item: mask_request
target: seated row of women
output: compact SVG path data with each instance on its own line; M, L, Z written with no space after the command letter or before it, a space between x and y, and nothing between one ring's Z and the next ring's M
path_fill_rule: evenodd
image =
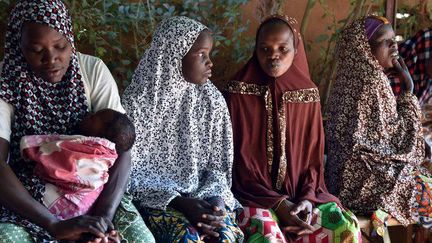
M296 20L287 16L273 15L265 19L258 28L253 56L225 87L222 93L209 81L213 64L210 59L213 42L211 31L201 23L186 17L174 17L163 20L154 33L152 43L143 55L130 84L120 99L115 82L108 69L100 59L76 52L70 17L64 4L59 0L19 1L11 14L6 35L5 55L0 77L0 177L4 179L0 186L0 242L42 242L63 240L94 242L258 242L362 242L359 224L353 213L372 214L378 210L394 217L404 225L415 223L427 224L432 209L428 192L431 175L421 164L424 158L424 140L421 133L420 112L417 99L413 94L412 80L403 60L399 57L392 27L385 18L372 16L354 21L342 33L339 42L338 69L329 103L327 130L328 159L324 176L324 131L318 90L310 78L306 56ZM403 93L395 100L385 71L392 70L402 82Z

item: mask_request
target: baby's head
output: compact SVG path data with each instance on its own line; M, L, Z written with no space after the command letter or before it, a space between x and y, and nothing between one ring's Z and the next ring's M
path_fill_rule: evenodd
M293 62L296 51L296 45L293 30L286 21L276 17L271 17L262 23L257 31L256 38L256 55L259 63L263 71L268 75L276 78L282 76L291 66Z
M111 109L104 109L92 114L89 114L78 124L77 129L77 133L86 136L101 137L109 140L115 144L117 152L123 152L129 150L134 144L136 135L134 126L132 122L128 119L127 115L116 111Z

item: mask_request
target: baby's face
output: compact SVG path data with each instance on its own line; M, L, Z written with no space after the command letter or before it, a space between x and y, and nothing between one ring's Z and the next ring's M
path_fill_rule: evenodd
M256 52L259 63L263 71L268 75L276 78L282 76L290 67L292 65L295 54L293 34L291 30L288 25L269 25L267 26L263 26L261 30L257 39L256 48Z
M110 121L113 119L113 114L111 110L110 110L104 109L106 110L101 110L93 114L88 114L81 122L78 126L78 133L85 136L100 137L104 137L104 135L109 128L105 125Z

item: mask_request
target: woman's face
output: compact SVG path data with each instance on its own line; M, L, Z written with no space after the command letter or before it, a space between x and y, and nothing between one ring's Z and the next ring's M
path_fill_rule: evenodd
M54 83L61 81L67 70L68 70L72 53L72 47L65 37L57 31L46 25L36 23L32 23L25 23L22 29L21 48L23 54L26 60L37 77L39 77L49 82Z
M200 34L191 48L186 55L182 58L182 72L184 77L188 82L196 84L204 84L212 75L211 69L213 65L210 59L210 53L212 49L213 44L213 40L210 31L204 29Z
M290 28L285 24L279 24L277 25L266 25L261 28L257 39L256 48L256 52L259 63L263 71L268 75L276 78L282 76L290 67L292 65L295 54L293 34Z
M380 65L384 68L392 68L393 64L392 60L398 58L398 48L397 43L395 39L395 34L390 24L385 24L380 27L373 35L369 41L372 53L378 61Z

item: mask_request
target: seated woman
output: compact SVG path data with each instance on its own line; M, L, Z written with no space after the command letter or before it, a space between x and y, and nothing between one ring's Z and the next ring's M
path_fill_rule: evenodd
M295 27L297 22L290 17L274 15L266 19L257 30L255 51L253 56L246 65L227 86L226 98L232 119L234 135L234 166L233 191L235 196L245 208L239 219L240 225L246 234L247 242L282 242L302 240L301 236L311 239L326 239L330 242L358 242L361 236L354 215L340 208L338 199L327 192L323 176L323 164L324 138L318 90L310 78L303 43L299 33Z
M132 150L132 171L130 190L140 211L158 242L201 242L200 238L210 237L209 242L242 242L243 234L235 223L235 211L239 206L230 191L233 153L232 146L232 133L228 110L221 94L210 81L212 64L210 57L213 42L211 34L207 27L198 22L186 17L174 17L162 21L156 29L151 46L146 50L130 85L126 90L123 99L126 110L133 121L137 132L137 138Z
M88 111L95 112L102 109L109 108L124 113L115 82L109 71L102 61L96 58L78 53L75 50L71 19L65 6L60 0L35 0L31 1L19 1L11 14L6 33L4 64L0 73L0 177L2 181L0 187L0 242L38 242L54 240L76 240L89 233L101 239L95 239L106 243L110 232L130 241L143 239L147 242L154 241L139 214L133 206L129 197L123 197L130 169L130 152L121 153L115 165L108 171L110 176L95 204L87 214L66 220L60 220L43 205L44 183L33 173L35 164L21 161L19 142L24 135L71 134L75 125L80 122ZM6 162L10 151L9 163Z
M327 136L328 140L328 161L326 167L326 181L331 192L338 196L344 205L359 213L371 213L378 209L388 213L404 225L416 222L431 222L430 215L431 210L429 184L431 180L427 171L420 166L424 157L424 141L422 136L420 119L421 115L417 99L413 93L413 82L402 58L399 58L395 35L391 25L385 18L371 16L355 21L344 30L338 43L339 47L337 75L329 101L328 108ZM396 99L393 94L388 79L384 72L387 69L393 69L403 83L403 93Z
M104 109L87 116L79 123L74 135L29 135L21 138L20 149L24 160L32 163L36 163L34 172L45 184L43 203L53 215L60 219L68 219L88 213L100 194L109 178L109 170L114 164L120 153L127 151L132 147L135 139L135 131L132 122L128 119L127 115L111 109Z

